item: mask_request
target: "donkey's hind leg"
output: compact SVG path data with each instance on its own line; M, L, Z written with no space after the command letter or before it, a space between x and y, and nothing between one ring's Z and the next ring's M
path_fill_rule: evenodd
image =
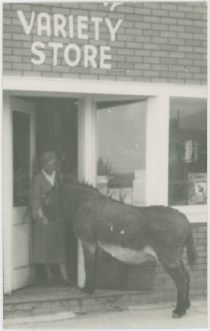
M177 291L177 302L175 310L173 312L172 316L173 318L177 318L181 317L186 313L187 305L187 299L188 287L187 289L188 280L185 273L183 270L182 262L177 266L173 266L173 267L166 265L164 265L164 266L166 270L173 280L175 284Z
M85 271L86 275L85 282L85 287L82 289L86 292L90 294L92 294L93 293L95 289L96 273L96 268L97 252L97 248L96 244L87 242L82 242L83 250L84 254L85 266Z
M182 269L184 274L185 274L186 282L186 298L185 307L187 310L190 306L189 290L190 288L190 278L189 273L186 268L182 260L181 265Z

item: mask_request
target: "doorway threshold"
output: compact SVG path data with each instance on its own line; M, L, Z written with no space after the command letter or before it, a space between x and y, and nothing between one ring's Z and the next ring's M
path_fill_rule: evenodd
M133 291L111 290L97 290L91 295L86 294L77 288L56 286L58 287L31 286L26 288L15 291L12 294L4 296L4 319L11 318L52 314L60 312L73 312L79 314L84 314L89 312L117 310L123 310L132 305L140 305L153 302L152 297L152 291Z

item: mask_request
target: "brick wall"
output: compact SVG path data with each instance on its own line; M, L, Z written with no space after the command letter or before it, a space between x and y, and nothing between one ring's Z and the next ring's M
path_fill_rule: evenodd
M191 280L190 287L190 293L191 297L206 297L207 293L207 224L193 224L192 226L193 232L193 236L195 241L197 256L197 260L195 265L191 269L188 268L190 275ZM154 287L154 291L158 299L162 300L166 300L176 296L175 288L173 282L163 269L159 264L155 272ZM187 266L186 256L185 254L184 259L185 265Z
M77 3L71 4L65 3L43 4L4 4L3 21L3 49L4 53L3 62L4 75L63 77L86 79L94 79L167 82L185 84L206 84L207 70L207 10L205 2L161 3L145 2L132 4L125 3L117 7L112 11L102 3ZM107 17L116 22L118 18L123 20L116 37L116 41L111 42L104 22L101 26L100 33L100 40L95 41L93 37L93 27L89 26L89 40L84 40L42 36L38 37L36 20L31 35L25 34L17 14L17 10L23 10L29 23L32 10L36 13L45 12L51 15L58 13L62 14L66 17L70 15L85 15L89 17L95 16L103 19ZM52 66L52 52L46 47L46 61L41 65L35 65L31 63L31 43L36 40L43 41L46 45L50 41L61 42L65 45L72 43L79 45L83 49L85 43L96 46L105 45L111 46L112 64L112 69L86 68L80 63L75 67L69 67L65 62L61 52L57 66Z

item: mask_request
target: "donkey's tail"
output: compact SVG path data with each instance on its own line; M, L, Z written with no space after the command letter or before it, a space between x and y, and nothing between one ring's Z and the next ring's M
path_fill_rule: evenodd
M193 237L191 227L189 227L188 235L186 241L187 254L187 258L189 265L191 265L195 264L197 255L196 253L194 240Z

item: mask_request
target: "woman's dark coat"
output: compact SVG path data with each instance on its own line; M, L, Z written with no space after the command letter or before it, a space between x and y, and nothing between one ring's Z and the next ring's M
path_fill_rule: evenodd
M65 261L65 235L64 222L58 213L55 217L49 217L49 215L44 215L48 218L49 224L44 224L40 221L38 217L34 216L33 218L32 239L33 237L32 254L33 263L51 264L64 263ZM53 187L49 181L47 180L42 172L40 172L33 178L32 191L32 215L36 215L40 207L44 212L44 208L47 203L46 195ZM55 187L53 188L58 188L58 181L56 177L55 182Z

